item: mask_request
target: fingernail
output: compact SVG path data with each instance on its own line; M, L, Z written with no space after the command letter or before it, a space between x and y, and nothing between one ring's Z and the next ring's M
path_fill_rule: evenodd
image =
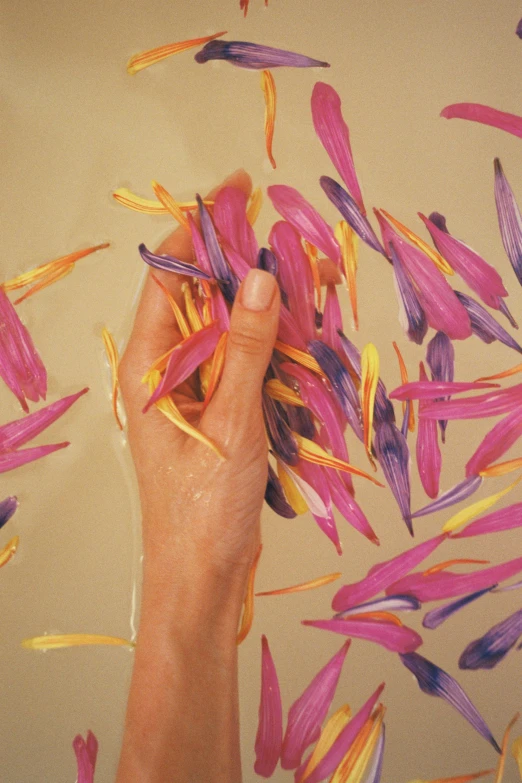
M247 309L254 311L265 311L269 309L273 300L276 288L276 281L273 275L263 270L255 269L251 269L244 280L241 287L241 304Z

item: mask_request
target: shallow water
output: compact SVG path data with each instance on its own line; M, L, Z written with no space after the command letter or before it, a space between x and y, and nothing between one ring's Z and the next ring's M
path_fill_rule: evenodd
M144 271L136 249L141 240L152 248L169 232L172 223L125 210L111 199L111 190L124 185L151 198L150 179L157 179L180 200L208 190L240 165L250 171L256 186L284 182L299 188L331 222L337 218L316 184L320 174L335 174L314 134L308 102L314 81L325 79L340 91L366 204L383 207L416 229L416 211L446 213L449 227L499 269L510 292L510 309L520 317L522 296L498 236L493 194L493 158L498 155L521 203L520 140L490 128L437 116L446 104L470 100L518 113L521 42L514 34L521 6L515 1L461 0L457 3L361 0L349 2L288 0L252 1L245 21L235 0L151 1L138 8L120 0L39 4L21 0L4 8L3 33L3 280L72 250L109 240L112 247L80 261L71 275L18 308L49 370L49 401L89 385L91 391L38 442L72 441L70 448L0 477L0 497L16 493L22 506L1 534L0 547L18 533L21 548L1 573L3 692L0 710L1 779L9 783L75 780L72 736L91 727L101 743L96 783L114 780L133 653L121 648L82 648L37 654L20 648L22 638L53 632L90 632L132 638L137 624L140 514L128 448L111 415L109 375L100 335L106 325L122 348ZM334 704L360 705L381 680L386 680L387 744L384 779L392 783L460 774L496 765L493 750L446 704L423 695L393 654L362 641L353 641ZM340 558L309 516L289 521L264 513L264 548L256 582L259 591L282 587L340 569L346 582L362 578L369 566L411 545L390 493L358 481L357 496L383 543L378 551L339 519L344 556ZM255 780L252 768L259 690L259 637L266 632L279 672L284 703L287 708L343 640L300 625L301 619L326 617L336 584L309 593L257 600L254 629L240 649L242 738L245 783ZM264 154L263 103L258 74L220 64L195 65L191 51L130 77L124 67L130 55L145 48L228 29L230 38L258 41L330 60L329 71L275 71L279 107L273 148L278 169L273 173ZM423 654L457 676L498 739L520 703L520 653L513 652L492 672L457 672L457 658L467 643L519 607L520 597L515 591L483 598L433 632L425 631ZM368 248L362 248L358 279L361 330L354 338L360 348L371 339L380 351L383 379L390 390L400 381L392 340L399 342L412 376L425 351L405 340L397 319L397 306L388 265ZM456 346L457 379L471 379L517 364L519 355L497 343L487 347L474 338ZM440 487L447 489L463 476L463 467L490 422L450 422ZM520 552L520 533L516 531L454 544L450 556L488 557L495 564ZM446 517L443 513L417 522L418 540L437 533ZM2 423L20 415L17 403L1 388ZM276 215L266 201L256 229L263 238ZM413 508L426 503L413 465ZM480 492L485 496L510 482L492 478ZM354 464L366 466L362 448L352 447ZM502 502L505 506L522 498L519 486ZM274 781L292 780L290 774L277 771ZM348 299L342 294L343 311L349 324ZM517 779L509 765L505 783Z

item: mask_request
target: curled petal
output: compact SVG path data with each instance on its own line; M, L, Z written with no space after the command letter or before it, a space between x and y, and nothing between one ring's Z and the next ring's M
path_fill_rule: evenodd
M289 587L269 591L259 592L254 595L259 596L266 596L291 594L297 592L307 591L313 589L329 584L341 577L341 572L337 572L323 576L310 581Z
M419 420L416 448L416 456L419 473L423 487L427 495L431 498L437 497L439 490L440 475L442 464L442 457L438 443L437 432L438 434L437 422L433 420L428 420L421 417ZM421 362L421 368L420 383L427 382L427 375ZM424 403L422 401L418 403L420 412Z
M394 244L390 244L390 253L394 274L394 282L399 304L399 321L409 339L417 344L421 345L428 330L428 323L425 312L420 302L418 294L405 270L398 254L395 249Z
M348 636L367 640L378 644L393 652L410 652L418 648L422 643L422 639L417 632L406 626L388 622L383 622L379 620L360 619L356 615L344 619L308 620L302 621L303 625L309 626L342 634Z
M465 538L512 529L522 526L522 503L517 503L510 506L503 508L477 520L458 532L452 534L451 538Z
M119 188L112 192L113 198L119 203L132 210L147 214L160 215L164 215L168 214L168 210L160 201L147 199L135 194L127 188ZM179 207L184 211L194 210L198 207L196 201L190 202L178 202ZM205 202L207 206L212 206L213 202L210 200Z
M361 211L354 198L341 187L336 181L331 178L323 175L320 179L320 184L327 197L337 209L343 218L360 237L364 242L368 244L371 248L384 255L384 250L367 218Z
M262 206L263 198L262 192L261 188L257 187L252 192L249 199L247 207L247 219L251 226L255 224Z
M458 291L454 292L467 311L470 318L471 327L474 334L487 344L497 340L516 351L522 354L522 348L502 326L477 302L473 298Z
M495 168L495 198L500 232L505 250L514 271L520 283L522 284L522 216L509 183L504 173L499 159L495 158L494 164Z
M465 718L473 727L479 733L493 746L496 751L500 753L500 748L484 720L462 688L455 679L439 667L417 653L413 652L405 655L400 655L400 659L407 669L413 673L421 690L428 695L437 696L445 700Z
M6 524L16 511L19 505L18 499L14 496L9 496L0 502L0 529Z
M189 49L225 35L227 31L223 31L216 34L166 45L142 52L132 57L127 64L127 72L132 75L143 69L160 61L172 55L180 53Z
M331 228L310 203L295 189L286 185L273 185L268 187L267 192L276 210L309 242L319 249L334 262L339 263L340 250Z
M481 637L468 645L459 658L459 668L464 669L490 669L495 667L515 645L522 634L522 608L494 626Z
M512 757L516 760L518 768L519 773L522 780L522 735L513 742L512 749ZM520 25L521 29L522 34L522 25Z
M218 240L215 228L210 215L200 196L196 194L202 234L211 267L225 298L231 303L234 301L235 294L239 286L237 278L233 273L228 265Z
M321 731L321 726L328 712L335 693L346 655L351 641L347 641L342 647L317 674L302 694L292 705L289 710L287 726L283 742L281 765L284 769L294 769L300 765L302 756L307 747L318 739Z
M472 456L468 461L465 468L467 476L476 475L480 473L492 463L501 457L522 435L522 407L520 407L498 422L486 435Z
M457 118L476 122L494 127L519 137L522 138L522 117L498 110L488 106L476 103L465 102L447 106L441 112L441 116L448 119Z
M204 46L202 50L195 55L196 62L205 63L211 60L225 60L236 66L249 69L269 69L283 66L300 68L307 67L330 67L329 63L313 59L307 56L289 51L249 42L235 41L220 41L212 40Z
M509 739L511 730L520 717L520 713L517 713L510 721L505 730L502 743L500 757L497 766L494 783L502 783L503 779Z
M471 476L444 493L436 500L424 507L412 513L412 518L418 518L445 509L470 497L483 483L483 478L479 476Z
M488 388L499 388L499 384L470 382L456 382L430 381L426 377L416 382L410 382L391 391L389 395L390 399L405 400L434 400L439 397L449 395Z
M81 735L77 735L74 739L72 745L76 756L77 764L77 771L78 783L94 783L94 778L98 749L98 742L94 734L88 730L86 742Z
M371 601L359 604L336 614L335 619L342 618L363 612L380 612L409 611L421 609L421 603L415 598L408 596L395 595L374 599Z
M144 244L140 244L138 249L143 260L151 267L162 270L204 279L208 280L212 277L201 269L187 262L179 260L172 256L166 255L158 255L149 251Z
M263 92L265 103L265 118L264 123L266 146L267 154L271 164L272 168L276 169L276 163L272 151L274 129L276 110L276 90L273 76L269 70L263 70L261 77L261 88Z
M362 601L370 598L388 587L414 568L427 557L446 539L446 535L439 535L416 546L387 561L373 566L363 580L341 587L334 597L332 604L334 611L339 612L360 605ZM387 595L403 595L402 591L386 589Z
M44 445L0 454L0 474L9 471L46 456L58 450L60 450L70 445L69 441L56 444Z
M387 482L397 502L403 519L409 531L413 536L413 531L411 519L410 474L410 454L406 439L400 430L392 423L382 422L376 428L374 444L379 463L384 473Z
M426 418L465 419L484 418L490 416L495 416L510 412L519 406L522 401L522 383L518 385L470 398L463 398L456 400L428 403L423 409L421 415Z
M323 82L317 82L314 87L311 100L312 117L316 133L336 169L359 208L362 214L366 214L361 192L355 170L350 141L349 130L342 116L340 97L333 87Z
M271 777L277 765L281 754L282 740L282 707L279 683L275 666L268 644L267 637L262 635L262 659L261 692L259 711L259 721L255 744L256 760L253 768L256 774L266 778Z
M426 613L422 621L423 627L430 629L435 629L456 612L491 591L493 587L487 587L450 603L436 608Z
M131 648L135 648L135 642L117 637L94 634L67 634L45 635L26 639L21 642L21 646L26 649L45 651L50 650L80 646L97 646L101 645L112 646L123 646Z
M288 501L285 494L282 484L270 464L268 466L268 475L267 484L265 492L265 501L278 515L288 519L295 518L296 512Z
M153 280L164 293L175 316L177 326L182 337L185 338L190 336L191 331L184 314L167 287L152 271L151 276Z

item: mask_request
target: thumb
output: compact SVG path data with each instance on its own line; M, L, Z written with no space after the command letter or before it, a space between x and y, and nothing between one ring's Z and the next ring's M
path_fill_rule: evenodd
M208 413L226 411L228 416L240 410L248 413L252 406L260 403L264 375L270 361L278 329L280 298L279 287L273 275L260 269L251 269L240 286L233 306L227 343L225 363L220 384L208 409Z

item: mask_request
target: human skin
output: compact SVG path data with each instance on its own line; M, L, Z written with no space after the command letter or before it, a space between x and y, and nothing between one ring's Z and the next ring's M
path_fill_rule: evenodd
M237 783L241 782L236 637L249 570L260 546L260 515L266 486L268 449L262 413L261 390L277 333L280 297L275 279L265 271L251 270L242 283L233 306L223 374L218 388L203 415L192 386L187 382L173 394L180 411L219 447L226 459L220 459L209 447L181 432L153 406L146 414L141 413L150 393L141 380L153 361L182 339L164 292L148 275L129 342L118 371L128 422L128 437L138 481L142 511L143 571L141 614L117 783ZM157 252L193 261L190 237L182 227L163 241ZM154 271L182 307L181 276ZM251 192L251 178L241 169L221 184ZM321 269L322 282L339 282L339 274L332 264Z

